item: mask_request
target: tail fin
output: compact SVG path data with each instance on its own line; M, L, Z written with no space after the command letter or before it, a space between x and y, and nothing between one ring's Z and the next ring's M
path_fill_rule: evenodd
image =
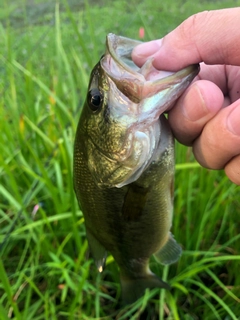
M139 298L144 295L146 288L150 288L151 289L159 287L158 288L170 289L170 286L165 282L152 273L148 273L145 277L137 278L126 278L121 276L122 298L124 304L129 304L134 302Z

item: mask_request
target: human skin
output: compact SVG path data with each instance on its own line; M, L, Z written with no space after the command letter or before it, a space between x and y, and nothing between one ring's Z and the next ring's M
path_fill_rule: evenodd
M169 112L169 121L176 138L180 143L192 146L195 157L202 166L212 169L224 169L226 174L232 182L240 185L240 8L227 9L201 12L190 17L170 33L161 39L147 42L136 47L132 54L133 61L140 66L150 57L154 57L153 65L158 69L174 71L179 70L191 64L200 63L201 69L199 74L194 81Z

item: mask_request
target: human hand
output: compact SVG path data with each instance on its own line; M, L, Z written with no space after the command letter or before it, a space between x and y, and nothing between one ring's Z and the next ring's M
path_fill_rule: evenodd
M140 66L151 56L155 58L153 64L157 69L175 71L195 63L201 63L201 71L194 81L169 112L169 121L174 134L178 141L186 145L192 145L194 154L197 160L202 166L213 169L224 169L226 174L232 182L240 185L240 21L240 8L211 11L205 11L192 16L186 20L174 30L162 39L147 42L136 47L132 54L133 61Z

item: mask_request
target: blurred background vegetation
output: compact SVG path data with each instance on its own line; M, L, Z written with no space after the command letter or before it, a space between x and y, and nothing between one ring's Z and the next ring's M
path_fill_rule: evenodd
M81 108L85 98L88 79L92 68L104 51L106 33L110 32L139 40L139 28L145 28L145 41L163 36L189 16L199 11L238 6L240 1L194 1L174 0L162 2L153 0L135 1L79 1L73 0L51 1L4 0L0 5L0 202L0 319L183 319L240 319L239 233L240 189L227 180L223 172L203 170L195 161L189 148L176 144L176 163L175 212L172 232L185 251L178 264L164 268L151 259L151 269L171 284L172 292L161 290L146 291L146 295L132 306L121 308L119 297L120 292L117 266L109 255L105 271L101 275L97 274L93 262L86 259L87 244L85 239L84 220L75 198L72 186L72 159L74 135Z

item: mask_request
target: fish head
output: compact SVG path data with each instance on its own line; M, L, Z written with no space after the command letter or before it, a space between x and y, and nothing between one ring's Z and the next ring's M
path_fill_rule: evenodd
M112 34L108 34L106 42L106 52L92 71L86 101L83 112L85 136L85 145L88 167L96 184L101 188L106 187L121 187L137 180L150 163L154 153L158 147L161 135L161 129L159 119L160 115L171 107L174 102L185 90L199 71L199 65L192 65L178 72L174 73L156 70L153 66L151 58L140 68L134 64L131 58L132 49L141 42Z

